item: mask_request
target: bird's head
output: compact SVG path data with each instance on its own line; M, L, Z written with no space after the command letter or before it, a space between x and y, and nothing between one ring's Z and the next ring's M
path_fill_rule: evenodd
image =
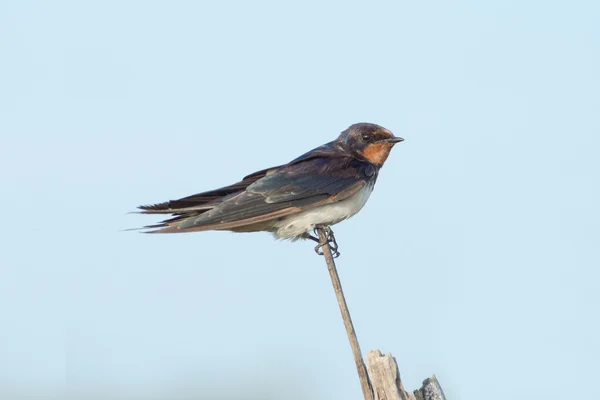
M351 126L340 134L337 140L346 150L361 159L364 159L379 167L383 165L394 145L404 140L404 138L396 137L388 130L378 125L370 123L358 123Z

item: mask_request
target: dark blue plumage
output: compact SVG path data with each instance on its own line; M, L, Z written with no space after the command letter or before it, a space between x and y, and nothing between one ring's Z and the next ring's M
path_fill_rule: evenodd
M375 183L379 171L394 144L403 139L395 137L386 129L374 124L361 123L353 125L341 134L336 140L318 147L283 165L259 171L232 185L159 204L140 207L143 213L158 214L172 214L172 218L145 228L160 228L151 232L167 233L212 230L229 230L242 232L259 231L270 231L280 238L303 238L318 225L334 224L355 214L364 205Z

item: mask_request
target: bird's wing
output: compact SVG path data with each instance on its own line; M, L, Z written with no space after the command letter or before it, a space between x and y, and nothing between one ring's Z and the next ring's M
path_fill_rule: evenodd
M156 204L139 206L138 208L142 210L140 213L145 214L174 214L194 211L201 212L215 206L212 203L221 199L226 196L238 193L244 190L250 185L267 175L271 171L277 170L281 166L277 166L259 171L245 177L241 181L228 186L213 190L196 194L179 199Z
M239 182L217 189L196 194L179 199L156 204L144 205L138 207L142 214L175 214L196 211L194 212L201 213L215 206L215 202L220 202L224 197L233 195L242 192L250 185L269 174L284 167L305 162L312 159L328 157L335 158L340 156L340 150L334 144L334 142L330 142L314 149L293 160L287 164L261 170L246 176Z
M164 228L154 232L172 232L229 229L270 220L299 212L307 208L343 200L354 194L366 185L369 174L365 172L365 168L370 168L349 158L312 158L286 165L263 176L247 187L244 191L231 195L201 214L192 215L178 214L175 218L151 227Z

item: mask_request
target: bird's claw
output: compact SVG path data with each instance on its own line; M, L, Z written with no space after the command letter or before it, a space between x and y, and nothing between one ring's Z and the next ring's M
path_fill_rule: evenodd
M333 232L329 226L322 227L316 227L314 231L318 237L318 229L323 229L326 237L326 243L319 243L315 248L315 252L319 255L324 255L323 251L323 247L327 244L329 245L333 258L336 258L340 256L340 252L338 250L339 247L336 240Z

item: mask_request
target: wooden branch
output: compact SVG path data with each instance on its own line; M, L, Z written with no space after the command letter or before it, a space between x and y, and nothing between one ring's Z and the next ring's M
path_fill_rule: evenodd
M363 394L365 400L373 400L373 392L365 364L363 360L361 351L345 299L340 281L325 231L321 228L317 228L320 241L331 278L346 330L353 353L355 362L359 377Z
M394 357L389 354L384 355L378 350L372 350L367 355L368 372L371 378L374 400L446 400L444 393L435 375L425 380L421 388L411 393L406 392L401 381L396 361Z
M368 372L362 357L360 348L343 292L332 253L326 228L316 228L321 248L327 264L338 303L354 357L363 393L364 400L446 400L444 393L435 375L423 381L422 387L412 393L406 392L401 381L400 376L395 358L389 354L384 355L378 350L371 351L367 354Z

